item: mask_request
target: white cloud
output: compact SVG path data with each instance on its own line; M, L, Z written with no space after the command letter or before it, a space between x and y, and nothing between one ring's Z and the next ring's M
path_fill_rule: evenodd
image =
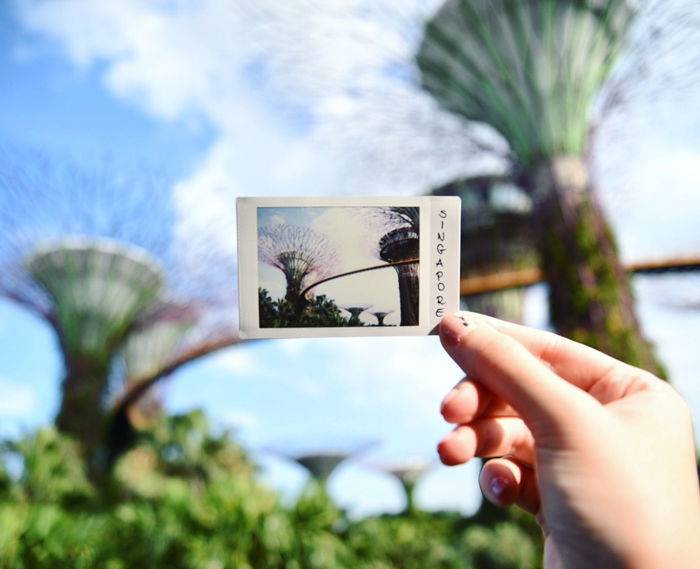
M38 396L37 392L31 387L20 385L3 380L0 380L0 414L13 417L25 417L36 411Z
M209 366L217 370L232 374L236 377L249 376L254 376L257 370L255 355L249 350L244 349L242 346L236 346L223 350L219 351L212 355L208 363Z
M347 193L402 193L422 191L435 176L445 181L472 162L473 147L461 121L438 110L432 100L405 81L392 79L386 69L395 66L410 76L409 60L418 34L417 22L435 7L438 1L405 3L400 9L387 0L368 8L356 0L329 3L307 0L282 3L266 0L254 3L209 0L164 8L161 3L132 0L94 3L89 0L22 1L20 13L25 26L58 39L71 60L82 67L100 62L106 88L156 117L170 119L194 114L207 120L221 133L198 170L176 187L182 213L206 218L223 195L271 195ZM192 220L188 231L202 231L202 224ZM295 127L294 120L307 122Z

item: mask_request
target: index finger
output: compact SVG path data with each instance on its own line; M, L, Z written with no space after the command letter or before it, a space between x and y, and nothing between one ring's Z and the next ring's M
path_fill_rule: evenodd
M550 332L535 329L508 322L493 317L461 310L458 315L478 323L485 322L500 332L513 338L523 345L532 354L550 366L555 373L572 384L586 391L590 391L591 387L600 379L608 375L617 368L632 367L590 347Z
M468 323L454 316L445 316L440 323L440 335L442 343L447 352L463 370L497 396L506 401L517 411L533 432L561 431L575 413L584 409L593 401L579 389L561 377L549 366L529 351L521 342L489 325L483 320L480 324L471 318Z

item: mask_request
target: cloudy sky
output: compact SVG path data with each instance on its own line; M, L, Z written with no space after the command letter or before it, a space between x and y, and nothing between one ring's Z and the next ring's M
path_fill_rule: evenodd
M435 9L439 1L348 0L168 1L18 0L0 3L0 145L37 147L51 156L84 159L105 155L127 167L161 167L172 177L178 239L185 247L193 235L208 234L224 253L235 255L235 197L245 195L414 194L459 175L502 171L506 147L495 133L446 114L415 87L416 71L410 60L420 38L420 22ZM229 350L182 371L166 387L167 404L175 411L203 405L220 424L238 425L241 439L257 451L270 483L293 494L304 480L304 472L261 450L272 447L320 448L341 440L347 449L371 439L379 443L366 460L376 462L410 454L433 457L434 444L445 428L436 412L442 395L461 375L442 354L435 338L380 339L285 340ZM700 10L694 0L646 2L630 51L593 114L596 125L590 165L620 238L624 257L631 260L697 251L700 245L698 194L700 190L700 104L697 62L700 58ZM0 307L0 406L4 433L50 421L56 408L60 363L48 327L5 301ZM644 324L673 373L678 386L700 411L699 356L687 343L700 324L698 314L677 308L678 298L697 298L697 279L637 280ZM330 489L342 504L359 513L401 509L399 489L391 480L360 463L341 468ZM452 470L435 467L419 490L418 501L428 507L473 508L478 501L472 468ZM530 291L529 320L544 324L541 289ZM661 28L650 42L646 33L655 21Z

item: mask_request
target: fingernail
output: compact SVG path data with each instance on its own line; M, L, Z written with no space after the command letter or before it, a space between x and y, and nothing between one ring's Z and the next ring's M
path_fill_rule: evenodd
M493 497L501 500L505 492L508 487L508 481L505 477L498 476L491 479L489 483L489 488L491 492Z
M473 322L466 320L463 316L459 315L448 315L443 318L440 325L440 334L446 345L453 346L457 346L463 336L474 328Z

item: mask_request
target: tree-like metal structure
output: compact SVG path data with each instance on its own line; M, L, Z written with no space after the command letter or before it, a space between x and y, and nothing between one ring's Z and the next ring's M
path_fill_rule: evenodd
M385 326L384 321L386 317L390 314L394 312L394 310L388 310L384 311L372 311L371 314L377 318L377 325L380 326Z
M143 250L110 240L100 239L68 239L34 252L26 263L28 272L49 297L56 308L52 322L60 341L64 362L65 374L62 384L62 400L55 424L60 430L82 440L90 448L94 448L99 441L103 399L115 349L120 346L133 328L137 315L150 306L163 290L163 271L156 261Z
M332 275L337 258L337 253L329 240L322 234L308 227L283 224L260 228L258 243L258 256L261 261L279 269L284 274L286 281L286 288L285 299L294 307L298 307L302 303L301 292L307 284Z
M417 485L421 479L433 464L433 461L420 458L411 458L385 464L380 466L381 470L392 476L399 481L404 491L406 502L404 514L409 515L415 514L418 510L415 503L415 492Z
M404 262L393 266L397 273L400 300L401 326L413 326L419 324L419 301L420 213L419 207L387 207L378 209L377 219L385 230L378 243L378 254L380 259L388 263Z
M113 167L91 172L67 163L59 163L37 152L1 151L0 156L0 295L34 312L53 328L65 367L57 426L80 441L93 467L100 470L106 456L116 456L114 449L125 449L134 434L128 413L156 382L197 357L239 342L234 321L223 322L221 314L229 313L235 299L234 259L218 256L212 244L192 238L189 251L200 264L186 264L172 236L177 221L168 184L143 173L128 177Z
M370 308L370 305L363 305L359 306L351 305L348 305L339 307L350 313L351 317L348 323L352 326L361 326L362 322L360 321L359 316Z
M292 459L307 470L316 482L325 487L329 478L336 468L350 456L348 453L336 452L326 452L304 454L292 457Z
M536 268L539 262L534 237L533 207L531 198L506 176L481 176L473 178L461 179L433 190L432 194L459 196L462 200L461 227L461 279L473 279L486 275L501 274L507 271ZM525 289L520 286L496 291L485 291L464 295L463 299L469 309L511 321L521 322L523 317Z
M643 338L634 309L632 293L611 232L586 169L584 155L589 127L587 109L603 84L622 49L634 11L625 0L614 0L603 3L591 0L548 0L515 2L508 0L448 0L426 25L424 38L417 59L424 88L446 108L468 119L486 122L499 132L511 145L513 175L533 200L542 272L550 287L550 316L556 330L642 367L660 371L648 342Z

